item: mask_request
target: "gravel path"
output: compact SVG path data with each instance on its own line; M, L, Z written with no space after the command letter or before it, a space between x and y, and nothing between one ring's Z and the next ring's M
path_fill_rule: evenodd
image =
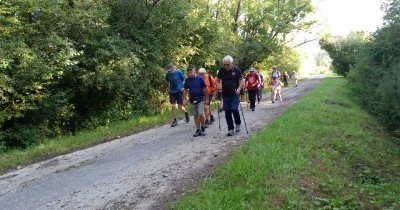
M207 135L203 137L191 137L195 130L193 120L189 124L179 121L177 127L171 128L169 124L136 134L115 140L83 150L53 158L0 176L0 209L14 210L34 209L167 209L169 204L189 189L195 187L196 183L212 173L213 169L230 156L234 151L248 140L250 136L271 122L279 115L317 85L323 77L315 77L301 82L297 88L287 87L283 92L283 103L271 103L265 95L263 100L260 104L256 104L255 112L250 111L246 103L242 103L245 118L250 134L246 134L244 124L240 133L232 137L226 137L227 128L223 112L220 116L222 131L218 127L218 120L216 111L213 111L217 121L206 130Z

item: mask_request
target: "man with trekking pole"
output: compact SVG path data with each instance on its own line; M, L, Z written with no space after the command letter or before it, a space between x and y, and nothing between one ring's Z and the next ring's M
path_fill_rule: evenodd
M222 81L222 88L223 108L225 112L225 116L228 127L228 136L233 136L236 132L240 132L241 119L240 118L239 107L240 103L239 96L240 92L244 87L244 81L241 72L239 68L233 65L233 59L229 54L223 58L223 66L219 69L216 81L218 86Z

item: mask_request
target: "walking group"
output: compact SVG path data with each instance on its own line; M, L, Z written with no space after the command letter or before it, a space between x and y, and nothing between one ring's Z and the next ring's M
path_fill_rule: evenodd
M194 65L187 66L187 78L181 70L175 68L172 64L168 64L166 68L167 71L165 77L168 84L168 88L173 120L171 127L176 127L178 123L176 118L177 114L177 109L181 110L185 115L186 123L190 122L189 114L186 110L185 106L187 102L187 97L189 94L189 101L190 114L194 116L194 122L196 127L196 131L193 135L194 137L206 135L206 128L215 122L211 102L217 97L219 101L218 108L218 118L221 111L225 111L225 117L228 128L227 136L232 136L241 131L241 125L242 123L239 111L241 107L239 96L246 90L248 93L248 99L250 103L250 109L254 112L256 100L260 101L262 97L262 91L264 87L264 80L262 75L258 73L254 67L251 67L248 74L243 78L241 70L233 64L233 58L228 55L223 58L223 66L218 70L216 78L207 73L206 68L200 68L197 73ZM271 75L272 80L271 85L274 89L274 81L279 83L272 92L276 92L273 98L272 102L276 101L276 95L280 96L280 101L282 101L282 97L280 93L280 82L279 80L280 74L275 77L274 70ZM277 71L276 66L272 68ZM244 115L243 118L245 124Z

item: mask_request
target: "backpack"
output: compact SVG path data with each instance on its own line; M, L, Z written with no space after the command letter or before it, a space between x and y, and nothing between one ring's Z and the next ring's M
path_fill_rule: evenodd
M208 75L209 85L208 89L210 90L210 89L214 90L210 93L213 93L215 90L215 81L213 85L212 78L213 77L209 74L206 74Z
M275 72L273 71L271 74L271 78L275 78L273 79L277 78L280 78L281 76L280 72L279 71Z

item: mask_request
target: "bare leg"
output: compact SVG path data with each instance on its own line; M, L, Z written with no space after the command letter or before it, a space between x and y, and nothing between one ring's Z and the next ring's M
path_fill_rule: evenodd
M205 123L205 116L204 115L200 115L199 113L198 117L200 126L203 127L204 127Z
M200 129L201 123L201 121L199 115L194 115L194 119L195 125L197 129Z
M178 108L184 113L186 113L186 109L185 108L182 104L178 104ZM176 115L176 111L175 112L175 117ZM176 105L175 108L176 109ZM174 110L173 109L173 111L174 111Z
M172 118L175 119L176 119L176 104L174 103L175 104L171 104L172 112Z
M209 119L211 111L210 113L210 105L205 104L204 106L205 108L205 119Z
M279 99L280 97L280 102L282 102L283 101L281 93L281 91L278 91Z

